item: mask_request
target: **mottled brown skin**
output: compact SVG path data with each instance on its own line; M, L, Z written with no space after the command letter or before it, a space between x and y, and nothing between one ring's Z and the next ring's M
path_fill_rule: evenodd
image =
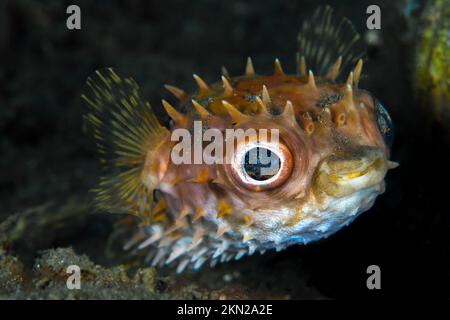
M200 89L198 93L181 102L180 110L190 110L181 120L175 121L173 128L192 128L192 121L201 118L189 98L193 98L212 114L202 120L209 126L223 130L227 128L279 128L281 142L287 145L294 157L292 173L284 183L276 188L254 191L236 180L229 165L181 165L167 164L170 151L174 144L169 142L162 145L159 155L157 170L152 173L158 176L158 186L164 193L168 211L168 226L178 223L182 226L188 223L179 217L192 216L194 221L205 216L205 210L216 210L218 218L225 220L234 227L252 223L253 219L251 212L269 208L275 210L283 206L295 208L301 217L302 204L311 201L311 195L319 206L323 195L323 184L316 183L318 166L325 159L332 157L338 159L336 171L345 170L347 160L358 159L368 149L377 149L386 161L389 151L377 126L374 101L370 93L359 89L354 85L338 84L329 79L315 77L315 85L308 84L308 76L286 75L280 72L267 76L249 75L228 79L233 89L232 94L226 93L222 82L214 83L206 90ZM267 106L268 112L263 112L255 97L262 98L263 84L267 87L272 102ZM237 121L232 119L223 104L223 99L247 116ZM292 102L295 118L283 113L287 100Z
M100 209L122 210L143 217L138 233L125 247L130 248L136 245L138 250L152 246L147 258L155 266L178 262L177 272L181 272L188 266L198 270L205 261L215 264L270 249L280 250L294 244L303 244L329 236L352 221L362 212L370 208L378 195L384 191L384 177L388 169L396 166L388 160L389 152L380 129L379 106L369 93L357 87L362 64L359 60L354 72L350 74L345 84L337 84L334 80L339 71L340 57L327 76L314 78L312 72L302 76L284 75L278 61L275 62L275 74L268 76L255 75L250 59L244 76L233 78L223 76L221 82L208 85L194 74L200 90L191 97L179 88L165 86L181 100L176 109L163 99L163 105L172 120L170 129L161 126L147 102L140 97L138 85L130 78L121 78L111 69L97 73L87 80L91 90L84 98L91 108L86 117L92 126L103 161L111 167L121 169L121 173L102 177L96 194ZM262 147L269 149L280 158L279 168L269 179L255 180L248 175L245 158L249 150ZM223 144L223 161L195 164L195 145L209 146L210 142L196 136L196 132L212 132L205 129L216 129ZM194 146L190 161L176 164L172 153L181 144L171 135L180 132L187 136L188 146ZM279 134L279 143L260 138L261 128L275 135L274 128ZM255 130L244 139L227 136L229 129L246 131ZM228 147L230 140L235 152L229 155Z

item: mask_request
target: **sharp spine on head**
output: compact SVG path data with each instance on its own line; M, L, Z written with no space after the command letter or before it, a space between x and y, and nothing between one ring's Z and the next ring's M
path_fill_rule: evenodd
M308 78L307 82L308 86L310 86L312 89L317 90L313 73L310 69L308 73Z
M164 108L169 116L174 122L179 124L182 123L186 120L186 116L181 113L174 108L170 103L163 99L162 102Z
M228 70L227 71L226 67L222 66L221 69L221 71L222 75L228 78L230 78L230 76Z
M245 75L250 76L254 76L255 74L255 72L251 57L248 57L247 60L246 68L245 73Z
M262 98L256 97L256 101L259 107L260 111L260 113L265 114L271 114L268 111L266 104L260 99Z
M345 99L349 99L347 101L348 103L352 103L353 105L353 90L351 85L346 84L346 95Z
M221 100L223 105L226 109L233 121L238 122L245 120L247 117L247 116L239 111L236 107L229 103L225 100Z
M353 84L353 72L350 72L348 77L346 81L346 84L352 86Z
M262 93L262 100L266 106L270 106L271 104L271 99L268 91L266 86L264 85L263 84Z
M353 102L353 90L351 85L347 84L345 86L345 94L343 98L339 103L339 104L343 106L347 113L347 115L350 119L354 113L355 115L355 110L356 108Z
M166 90L167 90L180 100L185 100L188 96L188 94L184 91L181 89L171 85L165 84L164 86Z
M339 57L335 63L330 69L326 76L324 77L326 78L334 81L338 75L339 73L342 62L342 56L339 56Z
M212 115L203 107L203 106L193 99L191 100L193 105L199 114L202 119L206 119Z
M363 65L363 60L361 59L359 59L356 66L354 70L354 83L357 88L358 84L360 77Z
M198 85L200 94L203 94L209 92L209 87L202 78L197 75L198 74L193 74L193 77L197 84Z
M279 75L284 75L284 71L283 70L280 62L278 58L276 58L274 64L274 74Z
M223 83L224 91L224 96L226 97L231 96L233 92L233 88L230 83L225 76L222 76L221 78Z
M292 102L289 100L287 100L283 111L282 116L292 124L297 124L295 113Z

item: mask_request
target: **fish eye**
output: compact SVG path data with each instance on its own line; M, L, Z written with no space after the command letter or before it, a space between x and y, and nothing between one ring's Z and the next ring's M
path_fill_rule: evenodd
M290 175L292 170L292 154L285 145L279 144L266 144L259 142L254 142L246 145L242 150L238 150L232 165L233 172L239 182L246 188L257 191L271 189L279 186L285 182Z
M376 116L378 127L387 145L390 147L392 146L394 139L394 133L395 135L393 122L385 106L379 101L375 99L375 108Z

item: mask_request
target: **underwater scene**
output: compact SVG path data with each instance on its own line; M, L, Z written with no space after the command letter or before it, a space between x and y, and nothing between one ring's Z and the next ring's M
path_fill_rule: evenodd
M0 300L310 300L366 298L431 297L449 299L450 265L448 188L450 155L450 0L347 1L276 0L55 1L3 0L0 4ZM188 302L177 314L209 317L209 309L190 309ZM268 304L246 310L252 314L272 314Z

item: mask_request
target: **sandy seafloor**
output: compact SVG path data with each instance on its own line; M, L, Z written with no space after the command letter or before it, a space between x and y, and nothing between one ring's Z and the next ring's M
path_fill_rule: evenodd
M109 214L95 214L89 206L89 188L94 186L99 169L90 140L83 132L80 92L88 75L97 68L111 66L133 77L140 83L145 95L161 116L160 98L173 99L162 87L165 82L190 90L196 89L191 73L201 74L207 81L219 80L221 66L225 65L232 74L243 73L246 56L252 56L257 72L271 73L275 56L281 60L286 71L295 72L296 35L303 18L311 15L318 2L278 0L252 1L75 1L82 8L82 31L68 31L65 27L67 1L45 1L5 0L0 3L0 298L67 299L109 298L120 299L167 299L244 298L311 299L382 295L399 296L448 295L449 261L448 234L449 225L447 193L440 183L449 179L448 132L432 123L429 111L415 103L413 87L414 49L417 39L414 19L407 20L399 11L404 1L337 1L328 3L355 22L357 30L364 33L365 8L374 2L382 6L382 28L379 44L370 47L361 86L373 93L389 107L396 126L396 137L391 158L402 165L388 174L386 193L377 199L375 206L349 226L328 239L305 246L296 246L282 252L270 252L226 264L178 275L171 269L154 269L141 264L122 252L113 227L124 216ZM67 291L65 267L71 264L80 265L83 271L83 290ZM366 266L378 264L383 271L382 290L375 293L366 289Z

